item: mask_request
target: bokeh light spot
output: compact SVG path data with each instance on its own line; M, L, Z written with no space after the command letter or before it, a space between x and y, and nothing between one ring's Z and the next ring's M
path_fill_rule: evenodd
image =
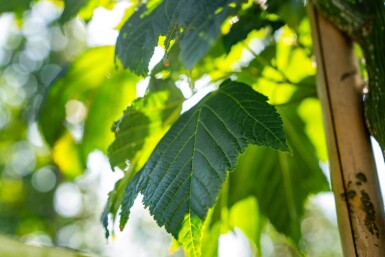
M62 183L55 192L54 199L54 208L58 214L64 217L74 217L78 215L81 211L82 207L82 202L81 193L78 186L72 183Z
M35 189L41 192L47 192L53 189L57 181L56 176L54 172L51 167L43 167L35 172L32 177L32 184Z

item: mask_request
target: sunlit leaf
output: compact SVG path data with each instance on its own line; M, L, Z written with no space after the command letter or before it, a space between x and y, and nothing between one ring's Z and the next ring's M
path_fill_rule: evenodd
M279 232L283 233L291 238L297 243L300 238L300 229L301 219L304 212L304 204L309 195L328 190L328 184L319 164L314 148L304 130L305 125L299 117L297 113L296 107L281 107L279 110L282 117L287 138L292 148L293 156L287 155L265 148L261 148L250 146L246 151L244 155L240 157L236 170L230 177L229 201L230 205L234 204L240 200L251 195L257 198L261 213L267 217Z
M52 146L56 142L66 130L65 124L66 122L66 115L65 106L68 101L72 99L82 100L83 104L89 102L96 89L104 82L114 69L113 56L113 47L96 47L88 50L71 63L70 68L61 74L50 88L39 113L39 124L46 142ZM99 65L94 65L96 63Z
M150 12L146 5L142 5L130 18L122 28L118 37L116 45L116 55L122 62L124 66L141 75L147 75L149 62L154 52L154 48L158 45L158 40L159 36L166 36L166 48L168 47L168 43L175 38L180 42L181 47L180 60L189 70L202 58L213 45L221 34L221 25L230 15L235 15L241 4L245 0L226 0L214 1L209 4L204 0L193 1L181 0L164 0Z
M122 169L127 170L124 177L115 184L114 190L110 192L108 202L102 220L108 237L108 214L111 213L114 218L122 202L124 193L129 195L130 191L125 191L126 186L132 179L135 174L144 164L159 141L179 116L184 99L181 93L175 86L171 80L157 80L153 79L150 83L150 91L145 96L134 101L125 111L121 119L117 121L113 127L116 138L109 148L108 153L110 161L112 167L119 167ZM127 195L123 201L123 206L132 205L125 202L128 198L133 201L135 197L129 197ZM135 181L130 182L135 184Z
M267 98L241 83L226 81L221 85L217 91L208 95L194 107L182 115L160 142L151 155L147 163L127 187L121 215L121 227L125 225L129 214L129 210L137 193L143 193L143 201L155 218L159 225L165 225L166 230L181 241L189 256L199 256L200 250L200 230L209 208L212 207L225 180L227 172L234 169L239 154L243 152L248 144L252 144L269 146L275 149L288 150L280 119L274 108L266 103Z
M306 16L306 12L304 3L302 1L294 0L284 0L286 1L278 0L269 0L267 6L267 11L268 11L277 15L289 26L293 29L296 29L299 25L302 19Z
M59 168L63 176L72 179L82 174L84 170L83 162L79 160L80 157L79 150L77 147L73 137L67 132L55 145L52 151L52 158L53 160Z
M82 148L83 158L86 158L89 153L93 150L98 149L106 153L109 145L114 140L114 135L111 131L111 124L121 116L121 112L136 98L136 84L140 78L130 73L119 73L104 82L97 91L90 105L87 117L85 121L83 137L81 146Z
M254 246L254 250L260 252L260 242L262 233L262 229L263 225L262 220L260 216L260 212L258 207L258 203L254 197L249 197L239 201L232 206L229 212L229 216L231 225L233 229L238 227L242 231ZM244 217L247 215L247 218ZM256 255L258 256L262 254Z
M113 128L116 138L109 148L108 153L110 161L112 167L119 167L123 169L130 165L139 165L141 167L147 160L150 154L160 139L165 134L169 127L179 116L184 98L179 90L175 86L171 80L153 80L150 87L155 88L143 98L138 99L130 106L125 110L123 115L115 124Z

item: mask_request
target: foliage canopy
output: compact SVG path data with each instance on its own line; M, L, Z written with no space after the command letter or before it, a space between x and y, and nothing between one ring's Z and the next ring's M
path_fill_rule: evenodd
M327 161L320 110L315 88L315 68L311 59L312 55L309 24L302 1L285 1L271 0L266 3L242 0L196 1L174 0L132 1L123 18L115 49L110 46L91 47L69 60L59 56L60 69L51 81L41 89L39 97L45 97L35 110L39 129L50 150L50 158L38 165L55 164L57 176L66 180L73 180L81 175L86 167L89 156L96 148L108 156L112 168L124 174L110 194L101 219L108 235L116 218L120 216L120 229L124 228L136 196L142 193L144 206L148 207L155 220L177 239L187 256L216 256L218 252L218 239L220 235L239 227L248 238L257 253L261 254L261 237L268 229L284 234L287 246L300 252L301 226L309 196L329 190L328 183L318 163ZM103 0L78 1L66 0L60 16L51 22L50 26L59 26L64 32L76 16L86 23L92 19L94 10L99 7L110 9L117 5L115 1ZM16 9L12 1L0 4L0 13L12 10L20 14L41 1L19 0ZM138 93L146 86L145 95ZM159 62L150 65L157 57Z

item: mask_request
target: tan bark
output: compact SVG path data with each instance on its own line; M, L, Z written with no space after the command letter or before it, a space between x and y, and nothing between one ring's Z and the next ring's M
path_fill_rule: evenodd
M385 221L384 208L368 132L365 126L362 104L363 100L360 77L352 41L341 32L332 24L325 19L316 9L309 5L308 11L310 15L317 66L317 80L318 93L321 101L327 136L331 173L332 187L335 197L338 221L344 256L349 257L360 256L376 257L385 256Z

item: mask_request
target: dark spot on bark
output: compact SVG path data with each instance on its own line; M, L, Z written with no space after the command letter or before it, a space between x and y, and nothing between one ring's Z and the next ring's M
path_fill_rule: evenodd
M357 185L359 186L363 184L360 182L356 182L356 186Z
M340 80L341 82L351 76L355 75L357 72L358 71L354 70L352 71L343 73L341 76Z
M353 199L355 197L356 193L354 190L350 190L347 194L347 195L349 199Z
M375 235L378 239L379 237L379 230L376 224L376 215L374 206L368 194L363 190L361 192L361 204L364 211L366 215L365 218L365 225L366 227L372 235Z
M361 172L360 172L356 174L356 178L362 182L367 182L367 179L365 175Z

